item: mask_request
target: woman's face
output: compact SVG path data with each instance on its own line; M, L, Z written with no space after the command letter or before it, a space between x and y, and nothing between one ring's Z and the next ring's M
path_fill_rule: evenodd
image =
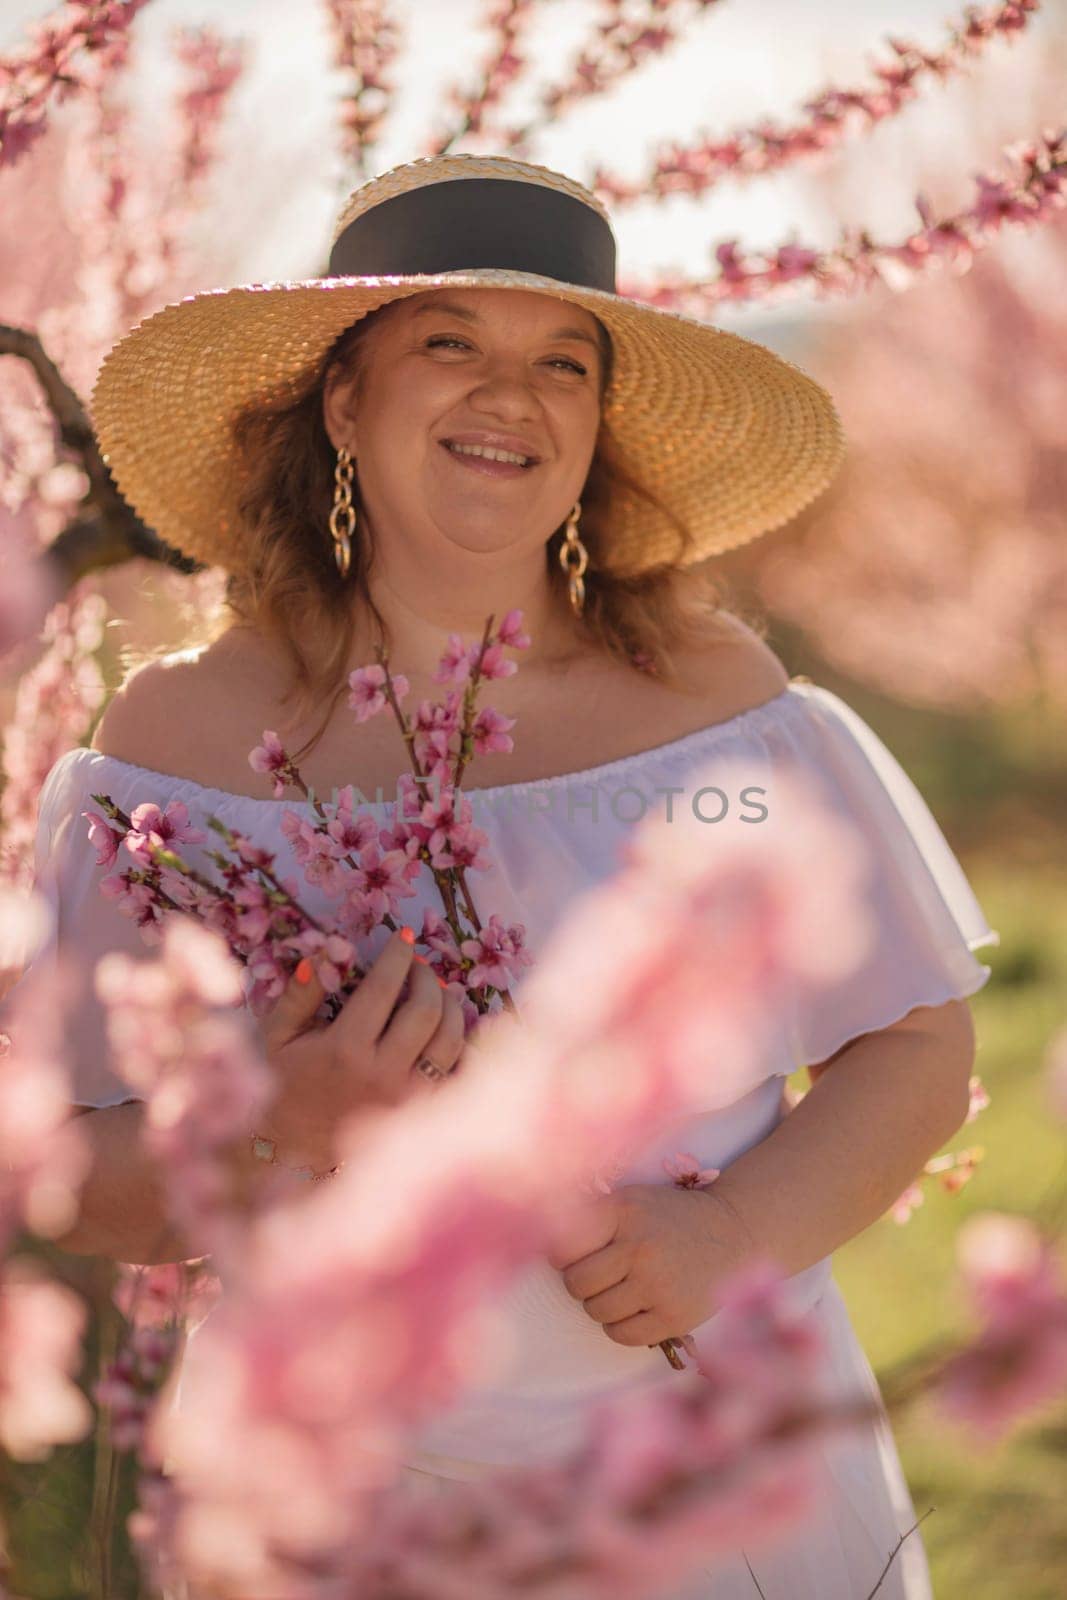
M388 539L401 532L429 554L440 540L473 552L533 549L551 537L580 495L592 458L600 417L601 353L593 314L555 297L520 290L446 289L417 294L388 306L361 345L359 378L335 372L327 384L323 415L334 446L347 445L355 459L360 498L375 533ZM461 447L490 447L533 459L528 466L467 453Z

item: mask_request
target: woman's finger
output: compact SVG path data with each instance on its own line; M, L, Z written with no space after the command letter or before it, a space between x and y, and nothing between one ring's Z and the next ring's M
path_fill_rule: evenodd
M377 1056L388 1073L403 1079L421 1055L427 1052L427 1046L438 1030L442 1017L444 997L435 974L428 965L417 963L411 968L409 992L377 1041ZM444 1068L450 1063L437 1063Z
M602 1324L618 1323L650 1309L631 1279L625 1279L613 1286L584 1300L584 1310L595 1321Z
M290 976L288 983L270 1011L261 1018L259 1025L260 1035L268 1049L279 1048L314 1026L316 1014L325 997L325 992L311 961L304 957Z
M465 1024L462 1009L458 1000L452 995L444 994L441 1019L436 1030L425 1046L423 1053L446 1073L450 1072L458 1062L466 1042Z
M592 1254L586 1256L567 1267L561 1274L565 1288L572 1297L583 1302L611 1289L625 1281L630 1263L629 1250L624 1246L612 1243Z
M379 1039L397 1002L406 979L414 964L412 946L394 932L352 994L348 998L332 1025L335 1031L333 1041L341 1054L367 1050Z
M652 1311L644 1311L615 1323L602 1324L604 1333L614 1342L625 1347L639 1348L643 1346L653 1347L665 1339L682 1337L685 1330L674 1329L664 1326L662 1319Z

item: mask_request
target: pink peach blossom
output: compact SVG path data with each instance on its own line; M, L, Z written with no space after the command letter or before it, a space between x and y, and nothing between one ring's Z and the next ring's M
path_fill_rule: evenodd
M67 1019L79 993L79 977L66 958L43 964L23 977L0 1008L4 1032L0 1034L0 1256L13 1233L21 1227L42 1237L55 1238L68 1231L77 1220L80 1190L92 1159L79 1119L69 1114L75 1092L67 1062Z
M503 654L503 646L499 643L491 643L481 654L478 664L479 677L487 679L499 679L513 675L518 669L518 664Z
M131 826L125 837L126 848L137 863L146 867L152 864L152 850L163 847L171 849L202 842L208 837L204 831L191 825L187 806L182 801L173 801L164 809L151 802L140 803L131 813Z
M111 1300L127 1322L134 1326L160 1327L177 1321L198 1324L219 1299L221 1284L207 1257L184 1262L163 1263L150 1265L119 1263Z
M262 736L262 743L250 752L248 758L249 764L253 771L273 776L273 798L282 799L290 780L291 762L276 732L267 729Z
M380 663L353 670L348 679L350 690L348 705L355 712L357 722L364 722L384 709L388 703L384 688L386 681L386 671ZM409 682L403 675L393 675L391 682L398 702L409 693Z
M915 1183L908 1185L891 1207L888 1214L895 1223L902 1224L906 1223L916 1209L924 1204L925 1198L921 1185Z
M995 1441L1067 1392L1067 1283L1051 1244L1043 1239L1030 1219L983 1212L969 1218L959 1230L957 1245L960 1270L982 1322L977 1339L945 1365L938 1378L934 1399L941 1413L988 1442Z
M506 731L514 726L517 719L513 717L508 717L489 707L485 707L478 714L472 726L472 734L475 754L498 753L510 753L513 749L513 742Z
M404 852L397 850L382 851L378 846L372 844L363 849L358 856L356 866L348 870L346 885L350 892L372 907L379 918L399 915L401 900L416 894L411 881L421 870L419 863L411 860Z
M96 655L102 641L107 608L104 599L79 585L68 600L53 607L42 629L44 648L33 667L22 675L4 734L2 755L4 780L0 801L0 827L4 836L0 870L10 884L28 887L31 883L38 797L47 775L60 756L83 739L104 697L104 685Z
M494 912L476 936L463 940L460 945L462 955L475 963L467 975L467 982L473 987L481 987L488 984L501 989L505 988L518 977L522 969L532 964L532 957L524 946L524 931L520 925L505 927L498 915Z
M980 1112L988 1107L990 1103L990 1097L986 1088L979 1076L973 1075L969 1081L969 1109L964 1123L970 1123Z
M145 943L156 944L160 937L162 914L150 888L144 884L131 882L122 874L114 874L100 881L100 893L112 901L119 913L132 919L140 931Z
M353 853L357 854L369 844L377 842L377 828L373 818L366 814L356 814L353 786L348 786L341 791L334 814L326 825L326 830L341 854Z
M138 1325L128 1330L118 1357L106 1365L103 1374L92 1386L92 1395L97 1404L109 1410L111 1436L118 1451L140 1451L143 1445L146 1424L151 1414L162 1381L167 1374L177 1351L179 1331L175 1325L164 1326Z
M529 647L531 642L530 637L522 630L523 614L522 609L512 609L505 614L498 630L498 638L501 644L518 649L524 649Z
M710 1186L720 1174L720 1169L712 1168L703 1168L695 1157L685 1152L663 1160L663 1169L672 1179L677 1186L685 1188L699 1188Z
M170 917L163 928L160 960L146 964L115 950L97 962L95 989L106 1009L113 1068L145 1103L143 1139L166 1176L169 1216L192 1237L203 1237L210 1252L225 1260L241 1225L224 1213L229 1178L220 1157L233 1139L246 1137L272 1094L273 1077L253 1041L242 1002L244 991L241 972L221 939L188 917ZM264 981L257 962L253 976L261 985Z
M0 1446L18 1461L44 1460L57 1444L73 1443L85 1437L92 1425L92 1410L75 1381L82 1358L81 1343L89 1316L84 1300L70 1288L45 1278L37 1265L24 1258L5 1262L0 1270Z
M473 662L477 657L478 646L466 646L458 633L450 633L446 647L432 676L436 683L460 685L467 682L470 676Z

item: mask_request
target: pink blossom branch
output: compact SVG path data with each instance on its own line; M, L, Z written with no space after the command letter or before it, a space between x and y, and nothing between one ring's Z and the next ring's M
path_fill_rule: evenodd
M887 1215L900 1226L909 1221L916 1208L924 1204L923 1179L937 1177L940 1188L948 1194L958 1193L970 1180L985 1157L985 1147L976 1146L938 1156L927 1162L916 1180L907 1187L894 1203Z
M391 106L396 88L388 71L400 50L401 29L385 0L326 0L326 10L334 41L333 66L354 75L354 82L343 97L340 113L343 153L358 175L366 175L368 153L380 136L381 126Z
M149 187L128 105L111 95L99 93L90 106L96 126L91 128L85 154L87 238L83 271L95 292L107 296L118 332L156 309L163 289L175 280L182 236L206 189L206 181L218 156L218 133L230 96L244 66L244 46L223 40L209 28L175 33L174 52L187 77L175 106L176 138L162 178Z
M88 1317L85 1301L69 1286L51 1280L27 1254L0 1263L0 1448L6 1458L28 1461L42 1461L56 1444L73 1443L85 1437L93 1422L90 1406L76 1383Z
M665 145L655 157L651 169L632 182L604 167L597 167L590 184L606 202L621 205L678 194L704 195L723 179L753 177L783 168L795 160L820 156L838 148L853 133L866 132L896 115L917 99L924 80L944 80L962 71L996 39L1017 37L1040 6L1040 0L1003 0L998 6L968 9L963 23L949 27L949 43L939 52L929 53L913 42L891 37L886 41L895 58L871 63L872 84L846 88L828 87L802 107L809 115L788 125L765 121L718 138L706 133L689 142Z
M739 1448L715 1461L704 1442L723 1426L716 1414L728 1408L729 1379L720 1370L681 1402L672 1394L653 1394L632 1405L605 1406L599 1432L563 1464L499 1471L488 1491L482 1483L458 1481L451 1485L447 1518L431 1505L419 1510L386 1493L346 1574L364 1600L389 1600L398 1593L417 1593L433 1600L457 1593L464 1581L479 1593L548 1597L560 1593L560 1577L572 1577L566 1592L598 1600L624 1593L629 1599L663 1593L663 1559L677 1581L689 1568L671 1537L671 1525L699 1516L703 1523L702 1560L712 1559L718 1550L759 1536L754 1523L745 1524L745 1495L762 1472L785 1473L787 1463L820 1438L874 1422L879 1407L865 1398L813 1405L797 1399L766 1410ZM627 1473L617 1458L637 1440L670 1437L670 1450L656 1452L660 1466ZM611 1536L591 1539L587 1530L590 1499L611 1529ZM903 1544L925 1517L899 1537L867 1599L872 1600ZM656 1556L638 1552L641 1542L656 1544ZM738 1370L737 1381L750 1389L752 1376ZM753 1573L753 1595L763 1594Z
M428 153L445 154L467 134L482 132L487 112L498 105L507 87L522 72L528 61L517 47L524 28L531 20L534 0L492 0L487 19L493 38L477 87L467 93L454 85L444 92L445 103L461 118L453 130L432 144Z
M383 692L393 714L408 751L413 774L421 789L429 780L429 775L423 768L416 751L415 734L408 719L400 707L397 686L389 671L387 654L380 645L375 653L383 676ZM444 907L446 920L458 947L464 935L459 919L452 880L454 869L435 867L429 850L424 844L420 850L420 855L432 874ZM477 932L481 931L476 915L471 919ZM509 996L505 1004L513 1006ZM467 905L472 904L467 894Z
M200 1319L220 1296L221 1283L209 1266L209 1256L192 1260L148 1266L118 1263L118 1279L105 1309L117 1309L125 1319L113 1359L101 1360L101 1375L91 1389L92 1398L101 1409L98 1466L106 1487L101 1491L99 1525L95 1530L100 1551L110 1550L120 1452L140 1452L146 1448L145 1428L162 1388L179 1357L186 1324ZM164 1162L186 1153L177 1148L173 1135L161 1152ZM181 1165L176 1181L189 1189L189 1166ZM187 1014L183 1019L183 1036L192 1032ZM193 1181L202 1180L202 1171L194 1168ZM102 1582L100 1593L110 1593L110 1585ZM253 1076L252 1091L258 1086Z
M472 727L476 700L483 670L483 662L492 637L492 624L494 619L491 614L486 621L481 642L474 656L464 694L464 708L458 757L452 775L452 782L455 788L461 788L463 774L473 753Z
M273 769L275 780L275 795L280 798L286 786L294 787L314 810L321 825L317 832L328 832L329 814L322 802L306 782L294 761L286 754L281 764ZM359 863L351 851L346 851L337 858L351 869L358 870ZM382 918L382 923L393 931L397 931L400 925L388 911ZM213 819L210 824L221 832L221 825Z
M60 100L91 86L98 89L111 71L125 63L129 25L148 0L72 0L31 30L30 42L18 51L0 57L0 169L17 161L46 130L48 104L54 94ZM79 57L85 55L93 60L88 72Z
M100 1408L108 1408L110 1439L113 1445L112 1467L118 1467L117 1455L141 1445L144 1426L161 1387L161 1380L171 1368L178 1349L180 1329L177 1322L166 1328L136 1327L129 1330L114 1359L104 1362L102 1375L92 1386L92 1397ZM111 1476L109 1504L113 1507L116 1472Z
M947 261L955 272L967 271L976 253L993 241L1006 225L1034 226L1048 220L1064 206L1067 130L1043 132L1039 140L1012 145L1003 153L1016 169L1009 178L980 174L975 179L977 195L970 207L937 221L923 196L915 198L923 227L899 244L878 243L864 230L856 234L846 231L839 246L823 252L791 241L771 254L744 255L734 239L721 242L714 252L722 270L716 278L694 281L666 276L654 283L631 281L620 285L620 293L699 318L724 301L766 301L778 298L778 291L807 281L821 298L853 293L879 280L901 289L922 272Z
M423 846L423 856L433 875L445 909L446 919L458 945L464 936L459 920L452 877L456 877L456 885L463 895L467 914L476 932L482 931L462 870L458 868L439 868L434 866L428 849ZM380 645L375 653L383 678L383 691L406 746L416 782L421 786L428 782L430 775L423 767L417 753L415 732L400 706L396 685L389 671L387 653ZM450 779L453 790L459 790L463 770L469 756L463 755L470 743L470 727L482 656L490 638L493 619L491 615L487 620L477 655L477 664L472 667L464 697L464 718L460 739L460 753Z
M472 733L477 692L481 679L485 654L490 642L493 618L490 614L483 632L483 637L471 669L471 673L464 695L463 723L461 727L458 757L452 775L452 785L457 792L461 787L463 774L473 752L473 740ZM482 933L482 926L467 881L465 870L460 866L455 869L457 886L462 897L466 914L477 934ZM510 996L505 991L504 1004L514 1010Z
M336 847L336 836L330 826L340 818L342 806L338 805L336 818L331 818L329 812L304 779L299 768L283 749L274 732L264 731L264 744L251 753L250 760L253 770L269 772L273 780L275 798L282 798L287 787L294 787L315 811L318 821L314 828L303 822L296 813L286 813L283 826L309 876L308 863L313 862L315 851L322 851L331 862L331 877L336 872L338 863L345 865L354 873L363 874L363 865L351 848ZM447 874L434 867L429 850L420 843L418 859L428 865L450 913L449 925L458 948L464 934L455 916L454 899L447 885ZM407 722L397 703L397 686L383 666L383 690L400 722L402 732L411 737ZM379 922L393 931L400 931L402 926L389 911L383 911ZM360 828L353 828L349 833L354 849L362 848ZM367 831L377 833L379 845L383 842L383 832L370 825ZM423 776L417 758L413 756L417 776ZM211 818L211 826L222 832L222 824ZM354 792L350 785L347 794L352 805ZM447 984L438 971L438 982L445 988ZM424 962L426 958L417 954L415 959ZM217 864L223 865L222 857L216 857Z
M325 953L320 973L331 1010L365 975L349 944L304 908L273 868L273 857L213 816L207 819L209 827L221 837L234 859L217 850L205 852L222 874L223 884L215 883L174 848L185 841L193 845L204 840L202 830L189 828L184 807L172 806L168 814L151 805L128 814L105 794L90 796L112 828L88 812L91 839L100 851L98 865L112 865L124 845L138 864L105 881L101 886L153 941L158 935L161 912L192 915L223 934L234 957L259 980L249 999L254 1011L268 994L261 982L264 969L280 969L287 975L307 953L306 945ZM193 890L177 889L175 877L193 886Z
M294 968L305 958L314 962L327 997L324 1004L332 1017L365 973L355 958L355 941L383 925L405 932L394 916L399 899L414 892L409 883L427 861L439 884L441 868L455 869L452 851L482 867L481 839L466 817L455 817L452 799L425 812L423 799L405 791L403 811L385 828L355 814L355 790L349 785L331 811L316 801L274 732L264 733L264 744L249 754L253 770L272 773L276 799L292 784L316 807L315 825L287 810L281 824L308 881L343 901L335 917L324 922L302 907L292 887L275 872L274 856L212 815L206 819L232 855L209 849L204 852L221 877L217 883L181 854L181 846L203 844L208 835L190 824L187 807L178 801L165 808L148 801L127 812L104 793L91 795L100 813L84 812L99 867L113 867L124 848L134 865L104 879L99 888L121 914L132 919L147 943L157 944L175 912L200 919L222 936L253 979L247 1002L256 1015L283 991ZM449 940L433 912L424 915L422 939L436 954L435 965L418 953L414 959L431 966L442 989L458 984L467 1030L490 1010L494 994L512 1011L503 977L531 961L519 926L505 928L496 915L472 933L454 919ZM360 685L353 693L361 712L385 699L373 676L381 668L351 675ZM398 686L406 693L406 682L398 677L391 686L395 701ZM497 645L496 676L504 668Z
M469 655L469 673L464 690L463 711L456 762L449 779L452 792L460 792L463 773L474 752L474 730L477 695L483 676L499 674L508 664L499 654L499 643L493 644L493 618L491 614L486 621L481 642ZM446 910L446 919L459 948L467 936L461 926L455 902L453 879L463 900L464 910L476 935L480 937L485 933L468 885L465 868L461 862L446 868L435 867L426 847L424 857L430 867ZM416 780L425 782L429 776L418 759L415 733L401 708L384 649L379 645L376 655L384 678L383 689L408 750ZM510 612L501 627L500 640L524 649L530 641L521 632L521 612ZM498 989L504 1009L516 1013L514 1001L508 989ZM486 660L490 649L497 650L492 668Z
M542 90L536 114L522 126L492 128L493 136L505 147L517 153L526 153L532 136L580 101L602 94L680 39L685 24L716 4L718 0L641 0L636 6L625 0L601 0L603 19L594 26L594 38L582 47L567 78Z
M477 749L504 750L512 748L506 730L513 721L488 708L475 712L480 681L510 675L517 667L503 655L504 647L527 648L530 640L521 630L521 611L511 611L494 636L492 615L487 619L480 644L467 648L458 634L451 634L434 678L440 683L464 684L462 716L458 691L449 692L443 705L424 701L412 721L399 703L410 692L406 677L390 674L385 646L378 644L375 665L351 672L349 705L361 722L389 707L405 745L412 770L397 785L404 788L391 825L381 829L354 819L355 791L349 785L332 820L275 734L268 729L248 760L255 771L271 775L276 800L292 786L313 806L319 819L314 826L287 812L283 824L310 880L329 881L335 893L345 892L338 864L345 863L359 879L386 870L391 878L402 862L405 878L422 863L430 872L442 901L449 940L434 913L425 916L421 940L436 953L435 973L443 986L459 981L468 1026L489 1011L495 993L508 1012L517 1009L502 977L529 962L520 925L505 928L496 915L483 927L467 884L466 869L486 867L484 832L473 827L469 804L457 803L463 770ZM392 917L377 906L371 918L349 906L351 929L368 935L377 921L395 927ZM443 793L428 797L424 787L433 780L443 785ZM459 894L471 927L464 927L456 900ZM370 843L371 861L354 858ZM452 745L458 733L458 747L452 767ZM380 862L374 859L382 845L387 852Z
M243 41L225 40L212 28L176 29L172 51L189 76L177 99L176 108L182 135L178 161L177 194L173 199L184 197L186 206L196 199L201 186L217 160L219 133L234 87L239 80L246 64L247 50Z
M1067 1276L1058 1239L1044 1236L1030 1218L989 1212L967 1218L956 1240L957 1275L979 1323L975 1335L940 1364L931 1386L933 1402L942 1420L971 1436L968 1442L988 1449L1025 1421L1032 1420L1062 1398L1067 1386Z
M315 929L324 934L328 931L319 920L303 908L278 877L270 864L258 859L252 871L271 887L278 903L290 908ZM208 821L209 826L221 835L230 850L239 851L242 837L230 829L217 818L211 817ZM201 886L214 887L182 861L182 870ZM210 852L217 866L228 868L232 865L218 852ZM357 976L363 977L363 972L357 967L355 971Z
M10 1007L5 1003L0 1041L0 1258L11 1252L23 1231L51 1241L65 1234L77 1221L82 1186L91 1166L91 1152L77 1123L70 1118L70 1104L75 1092L68 1058L69 1028L75 1008L69 969L61 959L56 969L34 972L17 985ZM47 924L42 902L28 895L4 889L2 899L5 938L31 950L38 946Z
M271 1192L251 1192L228 1160L234 1143L244 1141L274 1097L278 1084L243 1013L244 992L240 967L231 960L224 938L190 918L170 918L161 941L161 960L151 966L115 950L108 953L95 965L94 989L105 1010L113 1070L146 1105L142 1135L147 1153L157 1162L164 1185L167 1223L175 1224L182 1236L203 1238L208 1254L221 1265L240 1249L250 1217L273 1203ZM121 1450L140 1444L141 1416L134 1414L128 1436L115 1442Z
M95 655L102 641L107 608L101 596L85 594L54 606L44 626L45 650L18 686L14 711L4 732L2 760L4 783L0 806L0 830L3 842L0 877L14 883L28 884L31 874L38 797L47 774L61 754L84 737L104 696L104 686Z

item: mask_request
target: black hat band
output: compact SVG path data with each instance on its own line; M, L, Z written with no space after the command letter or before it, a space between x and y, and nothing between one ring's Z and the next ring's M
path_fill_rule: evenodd
M376 204L349 223L335 241L328 262L329 277L427 275L480 268L509 269L540 275L578 286L615 293L616 249L611 227L597 211L572 195L543 185L510 179L469 178L447 180L414 188Z

